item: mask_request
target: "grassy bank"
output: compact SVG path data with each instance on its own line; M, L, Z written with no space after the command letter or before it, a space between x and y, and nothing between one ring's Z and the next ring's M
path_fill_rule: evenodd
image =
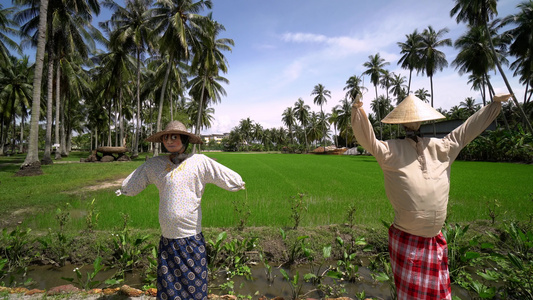
M305 210L301 211L301 226L317 226L329 224L339 224L347 222L347 210L351 204L355 209L355 223L372 227L380 226L381 220L392 221L393 212L384 193L382 172L373 157L357 156L291 155L270 154L206 153L211 157L239 173L246 182L247 190L234 193L226 191L212 185L207 185L203 200L203 227L235 227L243 217L235 211L251 211L246 226L290 227L295 223L291 213L293 200L301 193ZM33 217L24 219L24 225L36 230L43 230L57 227L56 208L65 208L68 202L71 220L69 229L80 230L86 227L85 219L91 202L95 198L94 212L100 213L96 229L105 230L117 228L123 224L123 215L128 215L130 227L141 229L158 228L158 192L154 185L135 197L115 196L113 188L90 190L83 187L105 184L125 177L145 160L142 154L140 159L131 162L109 163L68 163L43 166L44 175L35 177L13 177L19 165L13 164L17 158L0 158L0 212L2 216L16 217L21 215ZM458 161L452 167L449 213L449 222L467 222L482 219L490 219L491 209L499 219L528 220L533 213L531 179L533 175L533 165ZM82 153L78 157L88 156Z

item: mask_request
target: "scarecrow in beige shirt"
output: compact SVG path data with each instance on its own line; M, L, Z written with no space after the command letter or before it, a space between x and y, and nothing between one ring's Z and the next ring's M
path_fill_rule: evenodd
M451 165L457 157L462 148L484 131L499 114L502 101L507 101L511 95L498 95L494 97L492 103L484 107L443 138L416 137L421 122L445 118L439 112L413 95L406 98L381 121L384 123L404 125L408 138L383 141L376 139L373 129L362 107L359 94L352 107L351 123L357 142L375 157L383 171L386 194L394 210L395 217L389 232L389 248L399 299L444 299L451 298L447 265L447 249L445 241L426 241L426 239L435 239L442 235L441 230L446 218L450 181ZM440 269L434 279L428 278L418 266L409 272L404 269L411 267L402 262L394 265L396 259L404 259L412 264L427 263L429 268L434 268L435 262L431 256L433 251ZM424 243L441 243L440 251L427 249L435 249L430 245L423 246L426 250L412 249L405 245L398 245L395 240L401 235L402 242L407 242L406 238L421 238ZM399 257L392 257L394 251L400 251ZM430 291L426 291L419 285L425 285ZM423 261L413 261L414 256ZM420 243L420 241L412 241L408 243ZM418 254L424 252L423 258ZM412 289L419 291L413 294ZM391 245L397 249L390 249Z

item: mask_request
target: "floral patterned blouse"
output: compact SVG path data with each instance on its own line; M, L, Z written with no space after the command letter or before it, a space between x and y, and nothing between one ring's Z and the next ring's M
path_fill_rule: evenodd
M134 171L126 178L117 194L122 194L128 196L135 196L143 190L150 184L155 184L159 191L159 221L163 236L171 239L182 238L192 236L201 232L201 221L202 217L201 206L201 200L206 184L211 183L229 191L237 191L245 188L245 184L240 175L212 159L202 154L195 154L178 165L174 164L168 156L159 156L150 159Z

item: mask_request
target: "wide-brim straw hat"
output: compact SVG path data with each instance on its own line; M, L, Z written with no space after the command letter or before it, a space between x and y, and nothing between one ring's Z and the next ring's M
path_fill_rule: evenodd
M196 135L189 132L184 124L179 121L171 121L163 130L152 135L145 140L151 142L162 142L162 136L169 134L174 134L185 135L189 136L189 142L192 144L203 144L201 138Z
M384 118L382 120L383 123L392 124L399 124L419 122L441 119L446 117L440 113L435 109L412 94L411 94L406 98Z

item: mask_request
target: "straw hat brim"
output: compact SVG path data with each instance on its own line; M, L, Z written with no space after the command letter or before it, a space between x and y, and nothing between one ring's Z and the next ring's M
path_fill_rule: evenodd
M172 129L174 130L164 130L154 134L147 138L145 141L150 142L162 142L161 138L162 138L163 135L170 134L174 134L185 135L189 136L189 142L192 144L203 144L203 142L200 137L191 133L184 131L180 130L176 130Z
M409 95L394 109L384 118L382 120L383 123L392 124L401 124L419 122L442 119L446 117L443 115L428 104L413 95Z

